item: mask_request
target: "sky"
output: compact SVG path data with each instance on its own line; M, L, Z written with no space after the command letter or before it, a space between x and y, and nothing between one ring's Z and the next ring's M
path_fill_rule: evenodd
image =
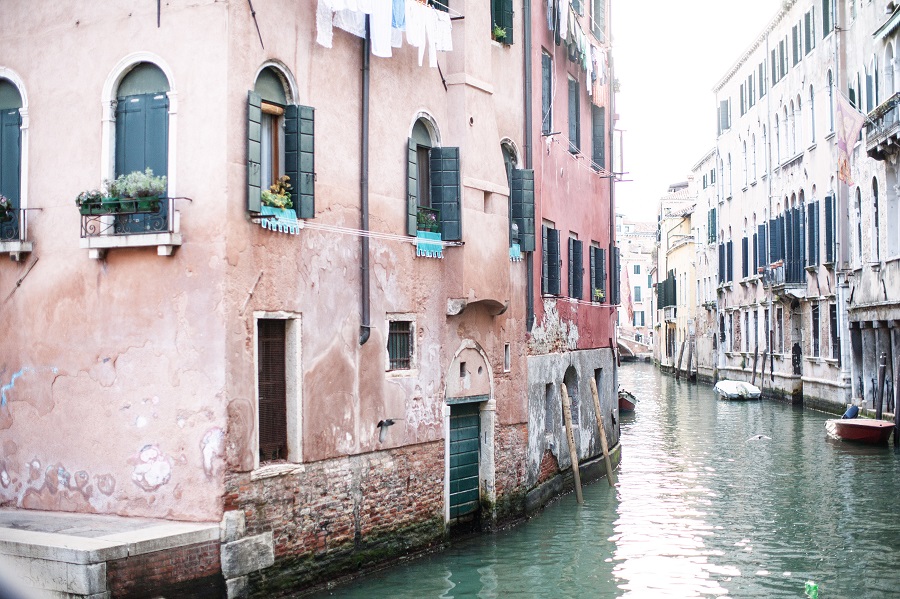
M686 181L691 168L715 145L715 98L712 89L762 32L780 9L782 0L611 0L612 49L620 91L616 98L617 130L622 130L622 151L626 181L616 184L616 210L632 220L654 220L657 202L673 182ZM620 170L617 156L614 170Z

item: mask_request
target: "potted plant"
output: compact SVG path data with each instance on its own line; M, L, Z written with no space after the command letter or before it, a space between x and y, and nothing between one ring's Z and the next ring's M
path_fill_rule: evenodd
M267 189L261 192L261 200L263 205L284 210L293 208L290 191L292 187L290 183L290 179L287 175L283 175Z
M417 230L429 232L440 232L439 212L437 210L420 206L417 210Z
M121 175L114 180L105 182L108 200L104 202L110 206L110 213L115 211L125 213L143 212L150 213L158 211L160 198L165 195L167 186L167 176L154 176L152 169L148 168L144 171L134 171L128 174Z
M83 215L102 214L104 210L102 206L103 194L98 190L87 190L87 191L80 192L76 198L76 204L79 208L80 213Z
M602 301L605 297L603 290L599 288L595 288L593 292L595 301L602 302Z
M503 42L506 37L506 32L505 28L501 27L495 23L492 29L492 39L499 42Z
M0 194L0 222L7 222L11 221L13 217L14 209L12 205L12 201L4 195Z

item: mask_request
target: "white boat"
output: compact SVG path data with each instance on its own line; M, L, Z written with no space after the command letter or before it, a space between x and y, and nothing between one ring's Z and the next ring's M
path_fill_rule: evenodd
M760 399L761 391L758 387L746 382L727 380L723 380L716 383L714 390L722 399L735 400Z

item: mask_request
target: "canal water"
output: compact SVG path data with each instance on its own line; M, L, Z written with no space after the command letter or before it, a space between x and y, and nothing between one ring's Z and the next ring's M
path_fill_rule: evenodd
M525 524L497 533L459 542L443 552L407 562L321 595L342 598L661 597L685 598L692 597L804 597L806 581L817 583L820 599L900 597L900 455L891 446L867 447L830 440L823 429L827 415L772 401L732 402L717 400L710 386L680 383L645 364L625 364L620 371L620 383L640 398L635 415L621 417L622 460L617 488L611 490L604 479L584 488L584 506L578 506L573 495L565 496Z

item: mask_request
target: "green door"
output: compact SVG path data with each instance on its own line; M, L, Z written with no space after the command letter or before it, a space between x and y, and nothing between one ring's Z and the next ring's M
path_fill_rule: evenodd
M451 405L450 424L450 518L453 519L477 511L479 503L479 450L480 416L478 403Z

